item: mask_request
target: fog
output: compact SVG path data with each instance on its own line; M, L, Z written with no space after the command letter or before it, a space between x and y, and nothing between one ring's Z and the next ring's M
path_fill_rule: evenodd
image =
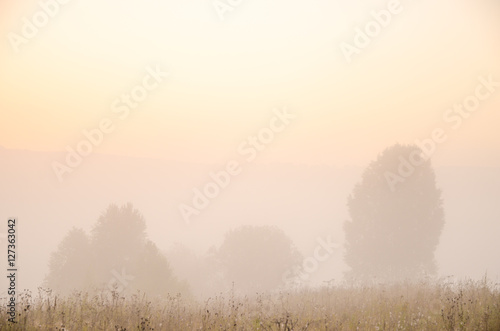
M208 173L219 171L223 165L206 165L137 158L96 155L70 179L62 183L53 180L50 164L59 154L1 149L3 163L2 184L10 189L2 192L2 212L17 210L20 277L21 287L35 289L43 284L49 272L49 258L72 227L82 228L89 235L110 204L121 206L130 202L144 218L146 235L166 257L174 274L180 280L187 280L195 291L194 295L203 297L226 290L233 282L221 276L225 270L217 256L227 233L247 225L258 227L273 226L281 230L290 239L300 256L295 262L300 266L309 257L313 257L320 241L334 243L332 250L305 279L300 281L300 286L320 286L329 281L341 282L349 268L344 261L345 247L344 222L349 218L347 199L360 179L364 169L359 167L308 166L288 164L252 165L233 178L230 183L209 205L187 223L179 209L180 204L192 204L194 187L201 188L212 179ZM500 208L497 202L500 192L500 169L473 167L437 167L436 172L436 186L441 188L445 221L435 253L438 271L434 276L479 279L486 275L497 281L500 274L499 258L500 246L498 241ZM231 249L246 251L248 259L255 254L266 259L273 255L270 250L259 254L262 244L256 241L254 245L242 242ZM124 247L117 231L102 255L111 250L113 246ZM258 268L260 277L276 277L276 273L270 273ZM217 278L217 285L206 281L210 270ZM274 255L277 263L287 256ZM283 285L278 283L266 289L276 289ZM248 267L249 260L243 260L242 265Z
M43 8L33 1L2 5L0 33L7 36L0 45L0 239L2 266L8 261L9 219L16 219L17 290L47 288L64 296L76 291L134 293L138 290L152 296L180 295L197 301L229 292L245 295L330 286L356 282L381 283L401 280L486 279L500 283L500 133L500 85L498 4L491 1L434 3L423 1L380 2L312 1L308 6L298 1L248 2L227 7L196 1L188 3L174 0L140 5L133 1L59 4L44 26L30 25ZM3 276L0 292L6 298L10 281ZM375 24L381 29L377 34L368 27Z

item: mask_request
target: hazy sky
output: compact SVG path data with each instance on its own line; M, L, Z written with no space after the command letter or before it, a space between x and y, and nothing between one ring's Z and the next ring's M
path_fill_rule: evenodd
M442 120L445 111L474 93L480 75L500 81L500 5L493 0L476 1L454 0L401 0L402 10L349 65L339 47L341 42L353 43L356 27L363 27L372 20L370 11L386 8L388 1L314 0L245 0L221 21L210 0L115 1L71 0L32 38L15 52L8 38L8 32L21 34L24 17L30 19L41 9L37 1L4 0L0 6L0 144L7 148L53 151L62 151L82 140L82 130L95 128L104 117L112 118L116 128L94 152L201 162L225 162L235 154L237 146L248 136L267 126L274 107L287 106L297 117L259 158L259 162L287 162L342 165L349 164L364 165L385 148L397 142L408 143L428 137L435 128L442 127L450 138L438 148L435 160L438 164L500 166L500 87L456 130ZM110 110L113 101L142 82L147 66L158 66L171 74L123 121Z

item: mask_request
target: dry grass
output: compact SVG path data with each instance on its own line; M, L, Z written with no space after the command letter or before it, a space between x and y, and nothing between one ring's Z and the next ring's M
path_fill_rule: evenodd
M455 284L442 282L404 283L369 286L346 285L315 290L307 290L269 294L261 294L239 298L230 293L212 298L203 302L186 302L179 295L160 300L150 300L140 295L133 295L127 298L103 294L94 296L78 293L66 298L60 298L41 288L34 298L29 291L19 296L17 324L7 322L5 299L2 300L0 330L493 330L500 330L500 292L498 286L485 282L468 282Z

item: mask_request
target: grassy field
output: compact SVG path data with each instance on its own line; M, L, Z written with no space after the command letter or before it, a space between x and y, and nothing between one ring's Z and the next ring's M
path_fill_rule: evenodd
M5 330L490 330L495 331L500 330L500 289L497 284L469 281L458 283L435 282L384 284L369 286L346 285L320 289L237 297L231 292L201 302L187 301L179 296L174 296L160 300L151 300L140 294L125 297L101 294L93 296L79 292L64 299L42 289L35 295L25 291L18 299L16 325L7 321L6 298L2 299L0 329Z

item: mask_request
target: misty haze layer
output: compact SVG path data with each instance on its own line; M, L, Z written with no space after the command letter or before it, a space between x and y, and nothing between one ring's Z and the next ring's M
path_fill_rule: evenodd
M220 165L185 164L158 160L115 157L96 155L69 180L59 184L49 167L56 154L1 149L3 184L11 189L1 193L2 210L21 210L17 215L19 221L20 259L23 270L22 285L33 289L40 285L48 271L49 257L67 232L74 226L90 231L93 225L110 203L124 204L130 202L144 215L148 236L165 253L176 243L181 243L201 255L213 246L220 246L227 231L243 225L274 225L284 230L305 257L312 255L318 239L330 236L338 243L343 243L344 233L342 226L347 217L346 201L364 169L353 167L300 166L288 164L253 165L237 176L211 205L187 225L177 207L182 203L191 203L193 187L202 187L210 178L207 173L220 169ZM496 202L500 192L500 168L444 167L436 169L437 186L442 189L446 221L436 253L439 275L446 276L481 278L487 273L493 280L500 275L499 256L495 255L500 249L497 237L499 230L500 208ZM333 279L341 279L347 269L343 261L343 252L341 247L311 275L312 285Z

